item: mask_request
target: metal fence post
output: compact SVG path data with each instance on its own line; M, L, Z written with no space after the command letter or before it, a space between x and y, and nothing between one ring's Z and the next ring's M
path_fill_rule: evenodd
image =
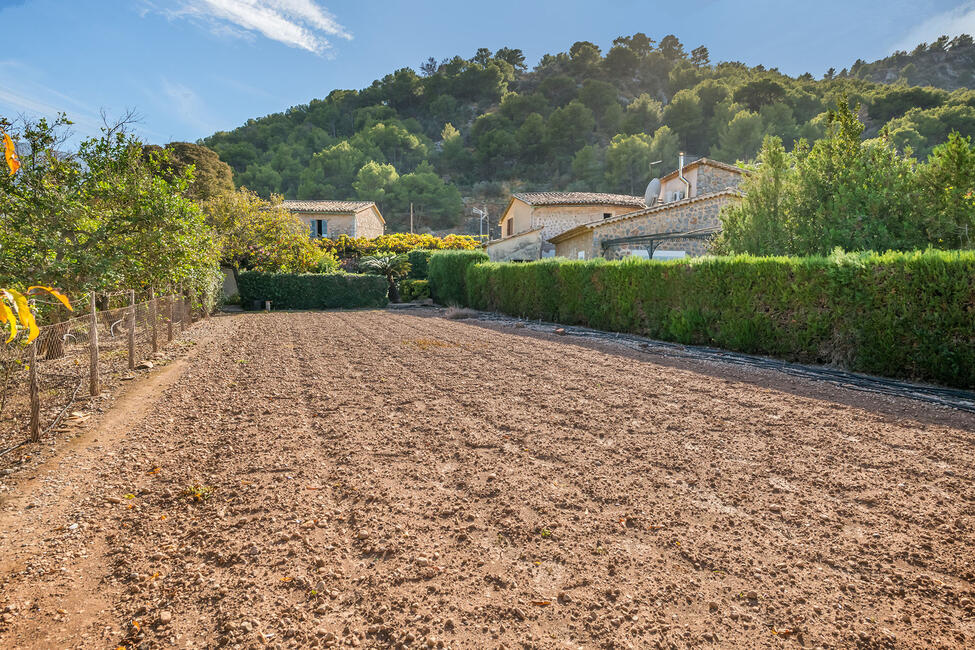
M90 325L89 340L90 362L90 396L97 396L100 392L98 366L98 340L97 323L96 300L96 294L93 290L90 295Z
M133 371L135 367L135 329L136 319L135 296L135 291L130 289L128 293L129 295L128 333L128 368Z
M150 311L151 333L152 352L157 354L158 350L157 314L157 300L153 287L150 290L150 298L149 307Z
M36 349L37 347L36 340L29 345L29 382L30 404L30 416L29 433L31 442L40 442L39 391L37 376L37 356Z

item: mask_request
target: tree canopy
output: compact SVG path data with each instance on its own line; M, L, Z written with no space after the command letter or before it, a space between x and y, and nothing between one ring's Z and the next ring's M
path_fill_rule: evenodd
M621 164L621 155L642 143L673 141L690 156L706 155L726 162L753 159L766 136L777 136L788 153L802 137L812 144L825 134L828 110L842 98L860 107L861 139L874 139L884 132L900 153L924 159L954 131L963 136L975 136L975 90L925 87L927 80L941 83L943 70L932 63L938 56L965 71L975 69L970 37L960 38L896 57L905 66L925 62L925 71L905 73L897 84L876 83L873 64L860 64L817 80L807 73L793 78L776 69L733 62L713 62L705 45L691 49L671 34L657 41L639 33L618 38L606 49L590 41L575 41L566 52L547 54L530 70L521 50L478 48L470 58L429 59L417 69L401 68L360 90L339 90L287 111L252 120L232 131L216 133L202 141L234 169L234 182L266 197L278 193L290 198L356 199L366 182L358 176L366 164L391 165L398 176L384 184L400 183L426 161L446 186L475 199L502 186L507 190L557 190L569 188L641 192L651 173L640 155ZM391 225L406 224L401 192L377 185L373 194L381 190ZM661 146L664 164L656 170L665 173L677 166L674 148ZM461 210L435 222L455 227L463 215Z

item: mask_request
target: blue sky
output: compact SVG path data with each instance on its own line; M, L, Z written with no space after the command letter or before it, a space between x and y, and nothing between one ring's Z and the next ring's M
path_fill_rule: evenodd
M975 33L975 0L828 0L793 2L782 0L700 0L690 3L625 0L528 0L384 2L361 0L0 0L0 20L3 36L0 54L0 116L49 116L62 109L74 120L78 137L97 132L102 108L111 116L133 107L143 118L137 130L148 142L191 141L326 94L334 88L359 88L402 66L418 67L427 57L469 56L478 48L519 47L533 66L543 54L564 51L576 40L590 40L607 49L616 36L643 31L655 39L674 32L688 49L705 44L714 60L738 60L798 74L809 71L818 77L831 66L838 70L861 58L870 61L944 34Z

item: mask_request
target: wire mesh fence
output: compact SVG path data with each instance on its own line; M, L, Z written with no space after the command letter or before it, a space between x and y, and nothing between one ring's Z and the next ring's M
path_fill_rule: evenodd
M38 442L54 434L65 419L85 417L72 409L132 376L132 370L150 367L147 362L198 318L209 316L201 304L194 306L195 297L190 293L156 295L151 291L137 298L134 290L85 295L72 302L74 318L41 327L38 337L29 344L15 342L0 346L0 455L29 442Z

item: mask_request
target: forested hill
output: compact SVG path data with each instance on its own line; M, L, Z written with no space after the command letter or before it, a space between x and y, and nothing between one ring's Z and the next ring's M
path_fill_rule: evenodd
M931 52L932 45L907 56L914 62L903 83L882 84L859 77L880 75L881 63L855 65L852 70L815 79L809 73L793 78L773 69L734 62L712 63L704 46L688 51L674 35L657 42L641 34L616 39L607 52L591 42L576 42L568 51L546 56L530 71L520 49L479 50L469 59L457 57L397 70L361 90L334 90L324 99L251 121L230 132L219 132L202 141L233 167L236 183L265 194L280 193L290 198L376 199L392 228L403 227L412 202L422 226L435 229L457 226L462 212L460 194L481 198L499 197L512 190L570 189L639 193L650 176L650 162L663 161L653 175L674 169L678 149L730 162L753 158L766 134L775 134L790 146L798 138L816 139L824 132L825 112L844 97L860 105L867 137L875 137L885 125L896 143L924 156L952 130L975 135L975 90L910 86L925 81ZM939 47L948 55L971 47L969 36Z
M975 40L969 35L961 35L953 39L943 36L930 44L921 43L911 52L899 51L883 59L870 63L859 60L851 67L848 74L853 77L883 83L892 83L916 86L931 86L948 90L975 87Z

